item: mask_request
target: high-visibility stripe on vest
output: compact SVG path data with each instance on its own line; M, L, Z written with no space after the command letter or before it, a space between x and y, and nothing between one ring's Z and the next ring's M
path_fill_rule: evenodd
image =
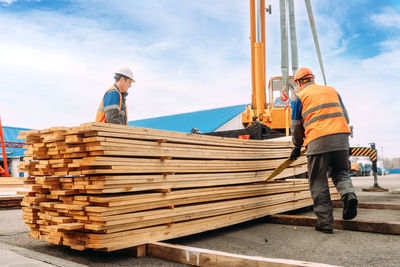
M105 113L106 111L104 107L104 99L107 93L113 90L116 90L119 94L120 100L119 107L118 107L120 112L121 112L122 106L122 95L118 89L114 86L113 86L109 89L108 89L104 95L98 110L96 116L96 122L102 122L107 123ZM126 119L126 124L128 124L127 115L127 108L125 104L125 109L123 112L125 113ZM113 108L115 108L114 105L110 105L112 106L107 106L106 109Z
M340 133L350 133L350 132L338 94L334 88L327 86L312 84L306 87L297 94L302 104L302 114L303 124L305 131L305 135L304 146L317 138L328 135Z

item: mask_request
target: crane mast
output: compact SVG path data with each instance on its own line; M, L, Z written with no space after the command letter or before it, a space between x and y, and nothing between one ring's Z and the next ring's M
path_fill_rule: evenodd
M259 121L263 121L263 114L265 110L266 106L266 95L265 91L266 81L265 46L265 2L262 0L250 0L250 6L251 34L250 38L251 42L251 52L252 58L251 62L252 68L252 109L257 111L256 112L255 116Z
M290 50L292 70L294 76L298 66L298 57L294 5L295 0L279 0L280 22L281 48L281 67L282 75L275 77L269 78L267 89L266 66L266 57L265 16L267 11L271 15L271 5L266 10L265 0L249 0L250 14L250 40L251 62L251 105L247 105L245 111L241 114L243 129L209 133L206 134L213 135L234 137L241 136L249 136L253 139L263 139L272 138L280 136L289 135L290 115L291 111L289 103L295 99L295 85L292 76L289 76L289 48ZM324 77L324 71L315 26L310 0L305 0L316 49L321 69Z
M263 121L263 116L266 106L266 100L265 87L266 83L265 52L265 2L262 0L250 0L250 36L251 58L251 69L252 91L252 95L251 108L247 107L245 112L242 116L242 121L245 126L248 126L252 124L251 122L256 120Z
M282 63L286 63L282 67L282 77L277 77L271 78L268 84L268 92L266 89L266 59L265 22L265 15L266 11L271 13L271 8L265 9L265 0L250 0L250 36L251 58L252 97L251 106L247 106L245 111L242 115L242 123L244 127L248 127L258 122L266 126L272 131L289 134L288 124L290 119L288 115L290 107L288 107L290 94L289 89L290 77L288 77L287 58L287 46L288 40L287 36L286 15L286 0L281 0L281 25ZM294 28L294 10L291 19L291 23L293 20L293 30ZM269 101L267 103L267 92ZM284 93L285 97L281 97Z

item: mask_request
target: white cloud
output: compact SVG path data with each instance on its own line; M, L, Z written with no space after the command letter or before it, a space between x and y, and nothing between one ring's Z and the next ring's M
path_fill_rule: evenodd
M400 128L400 119L397 114L400 114L400 98L397 97L398 93L398 82L399 76L396 70L400 70L400 49L381 53L377 56L363 60L342 58L330 59L325 63L330 69L328 78L329 84L333 86L339 91L348 110L352 125L354 126L354 137L351 141L352 146L358 145L367 146L371 142L375 142L378 148L385 147L385 156L400 156L400 146L398 140Z
M214 40L205 40L211 46L189 41L194 36L204 38L194 31L187 40L180 38L165 38L160 43L158 35L144 45L140 35L131 35L121 30L112 30L98 23L94 20L54 13L36 11L19 16L4 14L0 20L0 34L7 37L0 45L0 71L7 76L3 84L3 88L14 88L4 92L3 96L9 99L14 98L16 89L20 95L28 96L18 104L19 112L9 112L16 109L15 102L9 102L1 105L2 114L7 113L7 119L12 125L36 128L50 127L56 123L60 125L73 125L92 120L104 91L112 84L112 71L121 65L130 65L136 70L137 82L132 89L128 101L131 119L157 116L179 112L185 112L214 107L238 104L237 97L241 97L238 103L245 103L249 101L248 91L250 86L246 81L249 75L247 68L230 66L226 61L226 53L232 53ZM161 23L160 28L170 28ZM13 25L12 32L7 25ZM212 49L217 44L219 49Z
M248 1L117 1L78 1L81 9L64 15L61 11L22 11L18 13L8 13L0 11L0 35L2 39L0 46L1 99L0 112L4 125L34 128L45 128L53 126L72 126L93 120L102 96L107 88L112 84L112 71L122 65L128 65L134 69L137 80L128 97L129 120L249 103L251 96ZM346 105L355 129L354 145L365 145L375 141L378 147L384 146L386 156L400 156L398 137L400 122L398 118L400 103L397 97L400 62L399 39L395 36L380 43L383 52L375 57L364 60L344 56L348 43L355 35L346 40L341 26L345 5L335 8L332 16L318 16L318 6L331 3L330 1L316 1L314 10L328 83L338 89ZM313 69L317 76L317 83L322 81L304 5L296 2L296 13L299 48L299 64ZM278 1L273 0L273 15L267 15L267 67L267 77L280 75L280 45ZM374 20L388 27L396 23L378 15L372 15ZM109 18L109 14L119 14L118 18Z
M400 29L400 14L397 9L391 8L385 8L383 12L379 14L373 14L371 18L376 23L381 26L393 28Z
M0 3L5 3L9 5L17 1L18 0L0 0Z

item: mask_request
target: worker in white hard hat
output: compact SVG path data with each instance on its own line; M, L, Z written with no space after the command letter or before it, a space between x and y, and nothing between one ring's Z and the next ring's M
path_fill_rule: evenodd
M135 82L132 70L126 67L123 67L116 71L114 77L115 81L114 85L110 88L107 91L103 97L102 101L96 115L96 121L99 122L111 123L123 125L127 125L128 123L127 115L126 98L128 90L131 86L131 82Z

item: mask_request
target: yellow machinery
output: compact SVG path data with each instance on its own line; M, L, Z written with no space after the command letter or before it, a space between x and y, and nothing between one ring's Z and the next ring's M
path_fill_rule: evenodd
M249 127L256 121L258 121L270 128L271 130L280 131L280 132L285 131L289 127L291 111L287 101L293 99L294 95L294 89L293 78L290 76L288 93L282 91L282 77L274 77L269 80L268 88L269 102L266 101L266 94L256 95L256 102L252 101L252 106L246 106L246 110L242 114L242 123L245 127ZM258 106L253 103L265 103L257 109Z
M279 0L281 44L281 64L282 76L270 78L268 85L268 91L266 91L266 74L265 31L265 12L271 13L271 6L265 9L265 0L250 0L250 32L252 92L251 105L246 106L246 110L242 114L242 123L245 128L241 129L217 132L206 133L204 134L231 137L246 137L252 139L266 139L285 135L289 136L289 128L291 111L289 103L295 99L295 88L293 79L289 74L289 39L288 34L290 34L291 65L293 75L298 69L297 44L294 11L294 0ZM326 82L312 10L310 0L305 0L306 7L318 57L325 84Z
M287 85L284 84L282 77L275 77L270 79L268 89L268 102L266 92L266 74L265 51L265 1L261 0L250 0L250 38L251 50L252 96L251 106L247 106L245 111L242 115L242 123L244 127L248 127L258 122L266 126L272 131L285 132L289 136L290 110L289 103L290 99L293 95L293 91L286 87L294 88L293 80L289 80ZM270 6L267 10L270 11Z

